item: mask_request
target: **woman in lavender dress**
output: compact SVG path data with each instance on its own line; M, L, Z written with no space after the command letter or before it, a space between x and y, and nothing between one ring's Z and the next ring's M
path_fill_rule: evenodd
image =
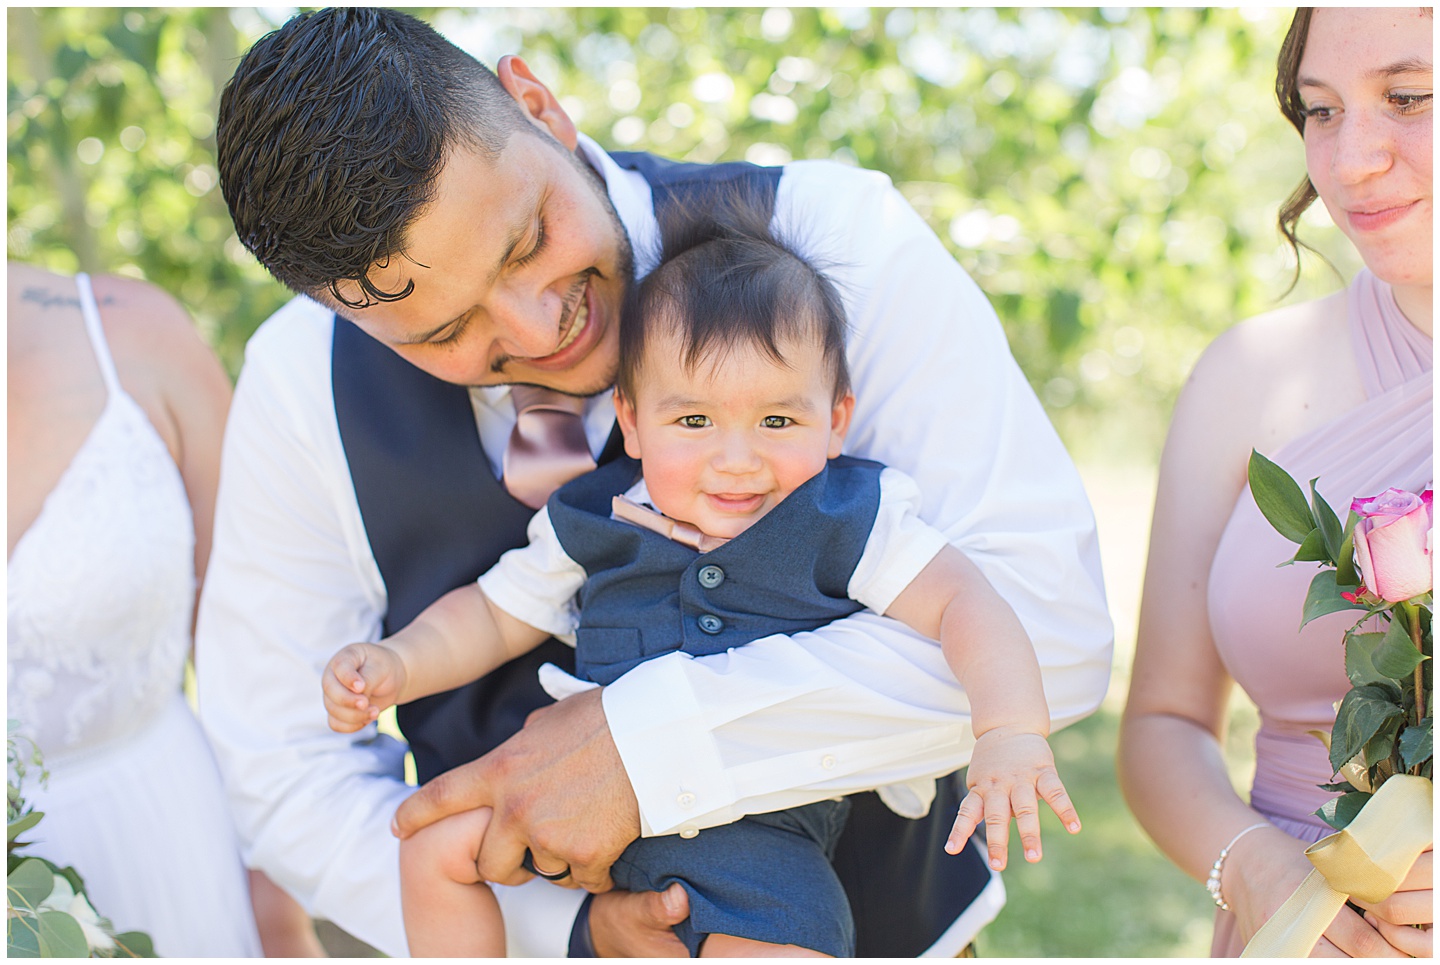
M1234 956L1311 870L1303 848L1331 831L1312 812L1330 796L1315 786L1332 780L1326 749L1307 730L1329 731L1346 689L1341 636L1353 617L1337 613L1296 630L1312 567L1275 568L1295 551L1261 516L1246 485L1247 458L1254 447L1303 481L1318 476L1320 493L1335 507L1393 486L1418 491L1431 485L1432 470L1432 37L1429 11L1325 8L1299 11L1281 52L1278 88L1283 110L1304 138L1308 178L1282 212L1282 226L1291 240L1298 215L1318 196L1367 264L1346 291L1246 321L1219 337L1201 358L1179 400L1161 464L1133 679L1121 737L1120 778L1128 800L1146 830L1177 865L1202 882L1221 857L1213 955ZM1432 854L1425 853L1394 897L1342 909L1316 947L1316 955L1430 956ZM1220 744L1232 682L1238 683L1260 712L1256 773L1247 804L1229 780Z

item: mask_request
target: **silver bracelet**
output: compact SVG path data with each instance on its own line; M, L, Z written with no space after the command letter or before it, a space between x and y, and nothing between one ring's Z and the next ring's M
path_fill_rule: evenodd
M1230 907L1221 894L1221 876L1223 865L1231 850L1239 840L1251 831L1271 826L1266 821L1249 826L1237 833L1221 851L1213 864L1205 884L1206 889L1218 907L1222 910L1229 911Z

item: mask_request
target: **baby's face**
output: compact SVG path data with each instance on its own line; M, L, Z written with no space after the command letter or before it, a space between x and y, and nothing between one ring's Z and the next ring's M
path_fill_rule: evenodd
M717 538L735 538L840 454L853 409L853 394L837 402L820 346L793 342L780 345L787 364L779 363L746 346L723 358L703 359L693 374L684 370L678 338L658 337L647 348L635 400L616 395L616 407L628 454L641 460L649 492L657 510Z

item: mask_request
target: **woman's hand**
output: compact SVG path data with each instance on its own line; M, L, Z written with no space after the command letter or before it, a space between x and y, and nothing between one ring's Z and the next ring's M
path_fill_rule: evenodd
M1428 850L1421 854L1398 890L1384 901L1373 903L1352 899L1355 904L1367 909L1365 919L1394 948L1407 955L1419 958L1433 958L1433 850Z
M1304 856L1305 843L1277 829L1266 828L1248 835L1234 847L1226 861L1222 875L1222 892L1236 917L1241 938L1247 943L1278 910L1314 868ZM1310 957L1403 957L1407 955L1389 941L1384 934L1348 907L1342 907L1312 951ZM1427 863L1425 887L1429 887Z

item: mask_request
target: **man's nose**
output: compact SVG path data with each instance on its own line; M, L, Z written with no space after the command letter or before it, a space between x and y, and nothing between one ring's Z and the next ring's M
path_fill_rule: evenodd
M564 308L562 299L548 290L513 291L505 293L493 308L491 316L495 327L494 340L506 355L517 358L540 358L552 354L558 346L560 337L559 325Z

